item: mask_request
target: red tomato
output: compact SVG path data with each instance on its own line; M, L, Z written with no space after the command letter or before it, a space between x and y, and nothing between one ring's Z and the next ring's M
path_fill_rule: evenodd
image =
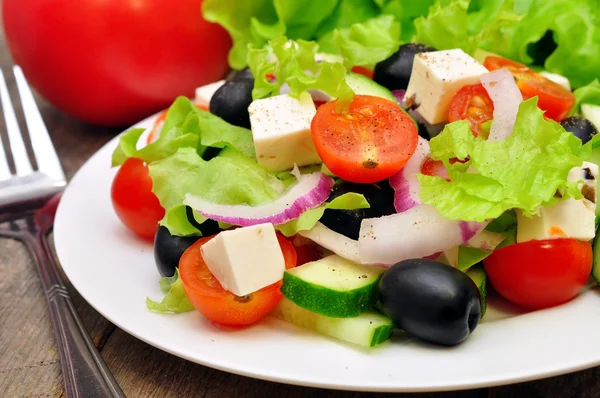
M52 104L75 117L90 123L106 125L121 125L130 124L166 107L179 95L192 96L195 88L222 78L228 71L227 56L231 41L226 31L216 24L209 23L202 18L200 0L157 1L149 0L107 0L103 1L85 0L4 0L2 13L7 43L15 62L21 66L30 84Z
M312 136L317 152L329 170L339 177L347 181L359 183L374 183L390 177L403 167L416 149L418 137L418 130L413 120L395 102L379 97L356 94L347 113L341 114L336 112L337 100L331 101L319 107L311 125Z
M569 113L575 102L575 97L570 91L524 65L501 57L491 56L487 56L484 62L484 66L490 71L504 67L508 68L515 78L518 86L525 100L538 95L538 107L546 112L544 115L556 121L562 121Z
M371 79L373 79L374 74L373 70L370 69L362 66L353 66L351 70L354 73L361 74Z
M296 251L297 257L297 266L299 266L311 262L319 260L321 257L316 247L312 244L303 244L301 245L294 245Z
M128 158L118 171L113 181L111 191L112 205L117 215L124 225L139 236L152 241L158 227L158 223L163 217L165 212L158 199L152 191L152 181L150 177L148 167L142 160L134 158Z
M551 239L549 240L534 240L507 246L497 250L484 260L485 271L493 287L506 299L524 307L534 309L541 309L561 304L575 297L585 285L590 275L592 266L592 249L590 243L571 239Z
M421 167L421 173L425 175L431 176L435 176L444 178L449 182L448 172L441 160L434 160L428 157L423 163Z
M448 119L452 122L459 120L466 120L469 124L474 136L478 136L481 131L481 125L493 118L493 113L494 107L491 99L482 84L463 86L455 95L450 103Z
M204 244L217 235L200 239L186 250L179 261L179 274L185 291L193 306L205 317L215 323L226 326L243 326L252 324L263 318L275 308L283 297L280 289L282 282L277 282L247 296L239 297L224 289L209 270L203 259L200 248ZM296 254L293 244L278 233L277 237L284 256L286 269L293 268L296 264Z

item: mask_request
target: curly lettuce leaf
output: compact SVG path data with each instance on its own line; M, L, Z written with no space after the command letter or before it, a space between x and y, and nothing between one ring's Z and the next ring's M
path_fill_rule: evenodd
M393 15L397 21L401 24L401 40L404 42L411 42L416 33L414 20L419 17L427 16L430 8L433 4L435 0L421 0L417 1L405 0L376 0L376 2L381 8L381 13L386 14Z
M165 296L160 302L155 301L147 297L146 300L146 305L147 309L153 312L164 314L167 313L175 313L175 314L193 311L195 309L189 300L186 294L179 276L178 270L177 269L172 277L163 277L160 281L160 287Z
M475 139L465 121L458 121L447 125L442 133L430 141L432 158L442 160L448 171L450 180L418 174L421 187L420 196L423 203L432 205L446 218L455 220L480 221L498 217L508 209L520 209L528 216L536 215L539 207L556 201L555 194L559 190L565 198L582 198L575 182L566 182L569 169L580 165L589 154L594 140L583 146L580 140L557 123L545 120L542 112L537 106L537 96L521 103L512 134L504 140L491 142ZM449 163L452 158L469 159L466 163Z
M118 146L112 154L112 166L118 166L124 163L127 158L132 157L138 158L149 164L167 157L175 153L181 148L196 148L201 155L209 147L223 148L229 145L239 150L246 156L254 158L255 153L251 130L232 125L209 112L196 108L188 98L182 96L177 98L168 110L164 123L157 140L137 150L137 144L145 129L138 128L132 129L126 132L120 137Z
M387 58L397 50L400 44L400 25L392 15L383 15L368 20L354 24L349 27L341 29L336 29L332 32L334 48L325 49L327 52L338 53L344 58L344 63L347 69L357 65L362 66L373 67L378 62Z
M575 88L585 85L600 77L600 8L597 0L533 0L527 8L527 12L521 21L515 25L515 29L511 39L509 51L505 55L515 60L528 64L538 61L549 71L566 76ZM548 49L538 48L539 44L549 31L556 47L547 54ZM539 50L544 53L538 55Z
M336 198L331 201L316 208L306 211L299 218L277 226L275 227L286 236L291 236L303 230L311 230L321 218L327 209L338 210L349 210L369 208L369 204L363 195L355 193L347 193Z
M571 111L571 115L581 113L581 106L585 104L595 105L600 106L600 82L596 79L590 83L585 86L579 88L574 91L576 102L574 106Z
M346 81L346 68L340 63L316 62L315 57L318 47L318 43L301 40L291 42L284 35L269 42L274 57L270 57L270 49L251 49L248 55L249 65L255 78L255 85L252 93L253 99L265 98L271 95L278 95L281 87L286 83L290 89L289 95L295 98L299 98L301 94L310 89L317 89L325 92L343 102L351 100L355 94ZM276 75L276 81L270 81L268 75Z
M181 236L199 234L198 229L189 223L183 204L184 196L189 193L200 196L217 203L230 204L241 204L256 205L273 200L278 197L284 188L282 182L278 180L276 176L266 171L256 163L234 149L228 147L225 151L235 155L227 156L219 156L207 161L203 160L194 148L181 148L175 154L149 165L149 172L153 182L153 190L166 212L161 224L167 227L172 234ZM200 224L204 219L195 219Z

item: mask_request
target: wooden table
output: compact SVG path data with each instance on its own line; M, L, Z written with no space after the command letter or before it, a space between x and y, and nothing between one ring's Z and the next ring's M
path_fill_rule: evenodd
M113 325L94 310L71 288L72 298L88 330L110 369L128 397L268 397L272 396L295 397L344 397L375 396L380 394L364 394L299 387L256 380L226 373L195 364L167 354L136 339ZM35 267L21 242L0 239L0 397L62 397L64 393L59 361L45 299ZM600 396L600 367L572 374L533 382L503 387L444 393L418 394L397 394L406 397L441 397L448 398L513 397L576 398ZM68 178L72 176L95 151L117 134L119 130L96 127L83 124L60 112L38 97L43 117L50 131ZM12 64L0 28L0 66L6 68Z

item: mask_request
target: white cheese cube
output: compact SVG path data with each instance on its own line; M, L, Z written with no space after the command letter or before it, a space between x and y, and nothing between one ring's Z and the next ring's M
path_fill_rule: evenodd
M414 109L430 124L447 122L450 102L459 89L466 85L481 83L478 77L489 71L473 58L460 49L449 50L421 53L415 55L411 76L403 102L404 107Z
M291 169L295 164L299 166L321 163L313 143L311 133L311 122L317 110L309 93L304 93L299 100L293 98L286 94L253 101L249 107L251 127L258 163L266 169L275 172Z
M224 289L238 296L245 296L281 280L285 269L285 261L272 224L266 223L222 232L201 247L202 255L209 269Z
M593 239L595 235L596 184L596 179L598 175L598 166L592 163L584 162L582 166L571 169L568 175L568 181L572 182L584 180L579 186L585 198L577 200L573 199L566 199L540 209L540 214L531 218L524 216L521 211L517 211L517 242L519 243L531 240L540 240L558 238L570 238L587 241Z
M571 88L569 80L565 77L561 75L545 71L543 71L539 73L548 79L561 86L571 92Z
M212 97L217 90L225 83L225 80L219 80L219 81L211 83L207 85L196 88L195 93L194 103L198 105L203 105L208 106Z

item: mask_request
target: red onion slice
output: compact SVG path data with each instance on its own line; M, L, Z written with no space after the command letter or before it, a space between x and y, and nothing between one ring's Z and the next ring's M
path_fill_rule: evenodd
M317 207L327 200L334 183L333 179L319 172L301 175L296 168L293 172L297 178L297 182L293 185L278 198L271 202L256 206L242 205L229 205L214 203L195 195L187 194L183 203L195 209L206 218L218 221L241 226L250 226L264 223L281 224L297 218L307 210Z
M330 229L318 221L312 229L299 231L298 234L313 241L319 245L344 258L356 263L360 262L358 251L358 241L349 238Z
M391 187L395 190L394 201L394 205L397 212L400 213L410 209L421 203L419 195L420 185L417 179L417 175L420 171L423 163L430 154L430 149L429 142L425 139L419 136L417 148L414 153L401 171L392 176L389 180Z
M507 68L501 68L485 74L481 75L480 79L484 87L488 93L494 104L493 119L489 136L487 141L493 141L505 139L512 133L516 119L519 106L523 99L522 95L517 85L513 76Z
M382 217L362 220L359 238L359 256L362 264L384 264L389 266L406 259L430 257L437 253L462 244L472 238L485 227L487 223L473 223L446 219L431 205L420 204L402 213Z
M400 105L402 107L403 100L406 92L407 91L402 89L398 89L396 90L392 90L392 93Z

